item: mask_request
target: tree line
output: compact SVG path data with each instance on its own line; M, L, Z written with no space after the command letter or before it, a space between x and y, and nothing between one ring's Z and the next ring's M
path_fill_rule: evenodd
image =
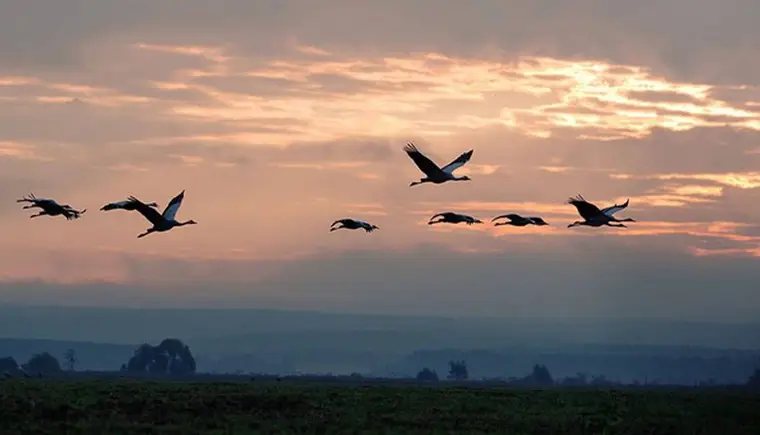
M530 374L523 377L484 379L492 381L503 381L510 385L539 387L550 386L604 386L625 385L621 383L607 379L604 375L590 376L584 373L579 373L575 376L564 378L560 380L555 380L546 366L541 364L535 364ZM449 370L446 376L447 380L463 381L470 379L466 361L462 360L452 360L448 362ZM439 376L436 371L424 366L416 375L417 381L436 382L440 380ZM747 380L746 385L754 389L760 389L760 368L756 368ZM699 385L714 385L709 379ZM641 385L638 381L629 385ZM646 383L643 385L657 385Z
M157 345L143 343L135 349L132 356L120 367L120 371L128 373L139 373L185 375L195 374L197 369L195 359L188 345L176 338L166 338ZM0 371L7 377L21 372L28 376L60 373L64 371L74 371L79 361L75 349L68 349L63 356L63 364L54 356L48 352L35 353L25 362L20 364L12 357L0 357ZM555 380L546 366L541 364L535 364L528 375L520 377L486 379L492 381L503 381L511 385L534 386L585 386L624 385L601 376L589 376L584 373L579 373L575 376ZM449 360L449 370L446 376L446 380L463 381L470 379L466 360ZM440 381L439 376L435 370L425 367L416 374L417 381ZM757 368L746 381L747 386L760 389L760 368ZM708 380L702 384L711 385L712 381ZM640 384L634 381L633 385Z
M120 368L121 372L136 373L167 374L186 375L196 373L196 362L189 347L179 339L168 337L155 346L144 343L137 348L129 359ZM0 357L0 372L4 373L6 377L15 375L20 373L37 375L61 373L65 369L69 371L75 371L78 360L75 349L68 349L63 356L64 364L63 368L58 359L48 352L35 353L25 363L20 364L12 357Z

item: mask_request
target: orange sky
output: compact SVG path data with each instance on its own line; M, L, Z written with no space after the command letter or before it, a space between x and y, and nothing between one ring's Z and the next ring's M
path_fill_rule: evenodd
M0 276L7 286L30 279L52 284L107 282L145 286L244 283L262 299L287 290L292 275L327 258L338 260L368 251L389 257L431 248L456 258L545 256L551 269L585 256L580 247L593 242L626 258L657 258L695 267L741 260L750 274L760 254L759 212L755 206L760 182L760 87L756 73L759 31L746 16L758 13L757 3L736 0L732 7L691 0L676 29L664 5L650 16L623 2L578 1L573 7L500 0L449 4L370 1L364 9L345 1L308 2L222 1L213 12L199 0L123 5L115 0L97 2L66 0L46 8L19 0L0 7L0 213L5 251ZM163 206L183 188L187 191L178 219L194 219L200 224L135 239L149 224L137 213L97 211L103 204L133 195ZM442 165L471 148L474 158L457 173L470 175L472 182L407 187L421 174L401 150L409 140ZM629 229L565 228L578 217L565 200L578 192L601 207L630 198L630 206L618 216L638 219ZM552 227L426 226L429 215L450 209L484 219L509 212L543 216ZM30 192L89 210L82 219L42 218L30 221L14 200ZM336 288L336 300L367 278L352 268L350 276L323 275L315 285ZM331 221L346 216L367 220L382 228L377 233L327 232ZM399 268L384 286L406 288L404 269ZM724 314L747 303L748 294L738 290ZM652 276L640 285L659 287L662 273L643 267ZM457 291L440 283L430 285L443 293ZM488 306L492 293L486 289L478 297ZM540 284L560 292L564 282ZM604 269L605 253L591 262ZM695 285L686 275L678 286ZM297 301L297 293L277 295ZM589 285L576 276L576 286Z

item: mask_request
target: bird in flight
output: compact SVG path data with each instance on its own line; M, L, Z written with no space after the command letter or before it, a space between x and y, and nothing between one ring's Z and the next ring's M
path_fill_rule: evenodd
M337 220L331 225L330 232L343 228L352 230L363 229L367 234L376 230L380 228L376 226L363 221L356 220L349 218L345 218Z
M198 224L194 220L190 220L182 222L176 220L175 217L181 205L184 196L185 190L173 198L161 214L154 208L142 202L133 196L129 196L128 200L135 202L135 209L144 216L147 220L153 224L153 227L138 235L137 238L141 238L153 232L164 232L176 227L193 224Z
M82 214L86 212L86 209L80 211L73 209L69 204L60 205L54 199L41 198L37 198L33 193L21 199L16 200L17 203L27 202L29 205L24 206L23 209L39 208L42 210L38 213L29 217L33 218L46 215L49 216L54 216L63 215L68 220L78 219Z
M411 183L410 187L420 184L430 182L430 183L439 184L449 181L468 181L471 179L466 175L458 177L453 174L454 171L468 162L471 158L473 154L473 149L462 154L449 164L441 168L434 162L419 151L414 144L409 143L405 146L404 150L417 166L426 176L417 181Z
M599 227L604 225L614 227L627 227L622 222L637 222L631 218L627 218L620 220L612 216L617 212L626 208L630 202L627 200L622 204L617 204L601 209L595 205L587 201L580 194L575 198L570 198L567 203L575 206L579 214L585 221L577 221L569 225L568 228L576 226L582 226ZM611 223L616 221L616 224Z
M133 211L137 209L137 202L129 199L121 201L113 202L105 205L99 210L103 211L107 211L119 209L130 211ZM151 203L144 204L151 207L158 207L157 203L151 201Z
M475 223L482 223L482 221L471 216L466 215L452 212L444 212L433 215L429 220L428 225L431 225L441 223L449 223L456 224L464 222L468 225L471 225ZM438 217L440 217L440 219L436 221L433 220Z
M496 220L505 218L509 220L500 222L494 224L494 226L510 225L520 227L530 225L543 226L550 225L540 217L524 217L517 214L512 213L498 216L493 218L491 222L495 222Z

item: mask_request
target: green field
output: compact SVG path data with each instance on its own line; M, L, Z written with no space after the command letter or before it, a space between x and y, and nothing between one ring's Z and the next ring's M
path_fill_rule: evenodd
M129 433L184 434L310 433L319 434L420 434L433 433L470 434L487 433L510 434L703 434L715 435L760 434L760 395L736 390L541 390L496 388L432 387L405 385L342 385L293 381L207 382L189 382L109 380L10 380L0 382L0 434L48 434L59 433L118 434Z

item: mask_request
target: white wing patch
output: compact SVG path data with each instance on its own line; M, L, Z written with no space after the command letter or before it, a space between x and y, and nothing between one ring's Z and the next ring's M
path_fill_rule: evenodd
M164 211L162 215L166 220L174 220L177 213L182 203L184 196L184 190L181 193L171 200L171 201Z
M608 217L612 217L615 213L628 207L629 200L626 200L626 202L620 205L615 205L608 207L605 208L600 211Z
M454 161L440 169L445 172L452 175L455 170L461 167L465 164L471 159L473 152L472 150L469 151L462 154Z

